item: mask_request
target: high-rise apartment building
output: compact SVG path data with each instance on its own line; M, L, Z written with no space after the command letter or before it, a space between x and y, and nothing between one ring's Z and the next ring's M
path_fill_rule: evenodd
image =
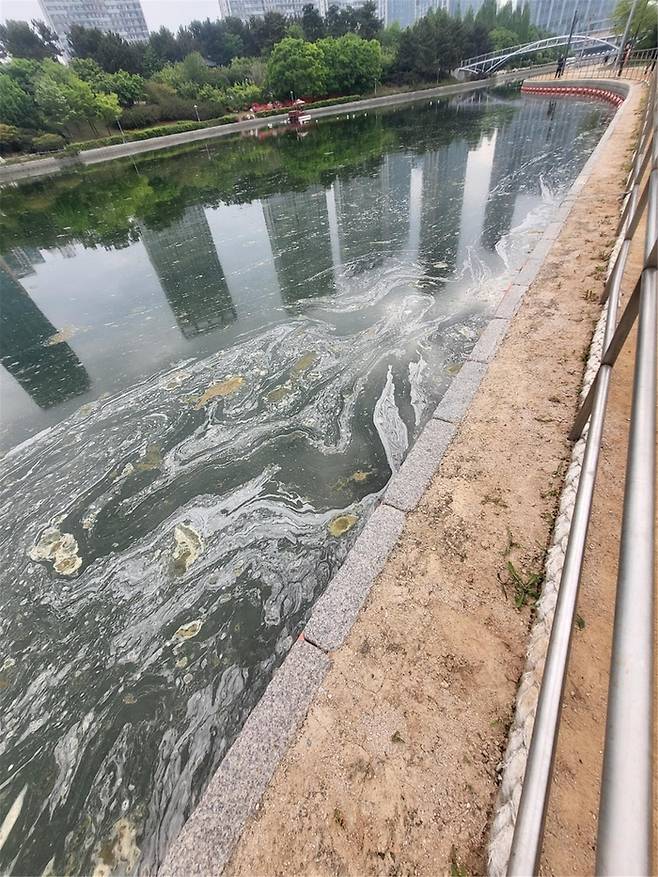
M449 12L449 0L379 0L379 14L386 26L397 22L402 28L411 26L431 10L436 9L443 9Z
M611 17L616 5L616 0L529 0L531 21L536 26L552 34L561 35L569 32L574 13L577 12L576 32L585 32L594 28Z
M219 8L220 18L235 17L245 21L252 17L262 17L268 12L277 12L287 16L294 17L301 16L304 5L311 3L322 15L326 13L327 3L323 0L219 0Z
M128 41L146 41L149 35L140 0L39 0L43 12L47 23L56 33L63 47L67 46L67 36L72 26L77 25L89 28L96 28L104 32L115 32Z

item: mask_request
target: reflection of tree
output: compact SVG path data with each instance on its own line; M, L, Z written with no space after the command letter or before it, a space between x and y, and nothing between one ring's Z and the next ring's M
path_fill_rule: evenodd
M212 206L222 203L243 203L292 190L303 191L312 185L329 186L340 173L342 179L361 174L365 166L376 167L383 155L401 145L422 152L431 144L433 149L449 141L459 127L466 123L467 135L477 139L484 125L493 124L487 109L477 112L443 103L439 106L415 108L424 121L420 131L416 120L394 112L363 115L350 121L327 120L309 129L308 136L300 140L291 134L262 141L252 138L228 138L213 145L210 162L206 151L195 146L138 158L138 174L132 164L118 161L67 176L29 183L3 193L3 213L0 217L0 250L37 243L43 249L74 241L89 247L100 245L117 249L139 238L137 220L157 230L181 218L186 207L197 204Z
M87 391L90 385L89 376L72 349L65 342L49 345L48 341L57 331L35 304L4 261L0 259L0 362L30 396L37 405L46 409Z

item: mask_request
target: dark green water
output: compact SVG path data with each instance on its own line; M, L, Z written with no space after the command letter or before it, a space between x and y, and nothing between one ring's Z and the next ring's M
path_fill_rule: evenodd
M0 506L3 578L0 594L0 825L0 871L14 874L153 872L364 522L471 347L516 268L521 265L613 115L605 105L573 100L552 102L507 93L323 121L296 133L270 131L3 190L0 218L0 442L3 449Z

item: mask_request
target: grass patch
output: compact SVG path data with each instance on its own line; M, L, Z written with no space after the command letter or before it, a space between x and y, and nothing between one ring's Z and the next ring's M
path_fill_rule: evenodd
M499 572L498 577L506 598L508 593L507 588L512 589L515 607L518 610L529 604L534 604L540 595L543 578L543 572L535 573L531 573L524 577L511 561L507 561L507 575L505 579Z

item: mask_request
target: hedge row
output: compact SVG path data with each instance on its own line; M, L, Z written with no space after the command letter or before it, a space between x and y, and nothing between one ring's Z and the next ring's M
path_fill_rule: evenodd
M168 125L155 126L137 131L125 131L125 142L146 140L152 138L191 131L203 128L227 124L237 121L237 115L229 114L221 117L200 122L184 121ZM118 144L124 142L124 138L120 135L112 135L107 137L93 140L72 143L67 147L67 151L78 152L78 151Z

